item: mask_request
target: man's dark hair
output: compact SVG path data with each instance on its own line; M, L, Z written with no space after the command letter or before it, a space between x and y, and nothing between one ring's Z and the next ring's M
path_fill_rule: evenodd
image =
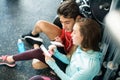
M64 16L66 18L72 18L76 19L77 16L81 14L80 13L79 8L77 4L74 0L66 0L68 1L63 1L59 7L57 11L57 14L60 15Z

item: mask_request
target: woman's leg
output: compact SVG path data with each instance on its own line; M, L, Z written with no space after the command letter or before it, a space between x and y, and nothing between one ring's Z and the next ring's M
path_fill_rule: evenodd
M38 59L33 59L32 62L32 67L35 69L43 69L48 67L49 66ZM40 48L39 47L39 45L35 44L34 43L34 47L33 45L34 49Z
M43 51L39 48L37 49L32 49L24 52L20 54L18 54L11 56L7 56L7 57L6 61L10 63L12 63L18 61L28 60L37 59L41 61L42 62L47 65L45 62L45 56L43 55ZM61 70L65 71L67 64L65 64L58 59L56 57L52 56L55 60L57 64Z
M39 47L38 49L34 49L28 50L20 54L16 54L12 56L7 56L7 59L6 60L10 63L18 61L29 60L31 60L35 58L45 63L45 59L43 58L45 58L43 54L43 52Z
M15 61L26 60L30 60L35 58L41 60L43 62L45 62L45 59L43 58L45 58L43 54L43 51L39 48L37 49L32 49L22 53L23 54L17 54L13 56L13 58Z
M41 61L37 59L33 59L32 62L32 67L37 70L39 69L43 69L48 68L48 65L45 63L44 63Z
M34 76L28 80L45 80L39 75L35 75L37 76ZM49 79L48 78L48 80L49 80Z

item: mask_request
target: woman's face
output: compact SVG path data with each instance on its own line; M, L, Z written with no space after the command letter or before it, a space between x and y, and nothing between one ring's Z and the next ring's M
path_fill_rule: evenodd
M76 24L74 25L72 34L71 34L74 46L75 45L81 45L82 39L83 41L83 37L81 33L80 32L80 26L78 26L78 23L74 23Z

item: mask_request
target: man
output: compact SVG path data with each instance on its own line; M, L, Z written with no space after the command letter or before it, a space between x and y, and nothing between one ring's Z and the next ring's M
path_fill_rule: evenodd
M33 30L29 34L23 35L22 34L22 38L23 38L29 43L35 47L33 48L40 48L38 47L42 44L43 40L39 37L39 33L43 32L43 33L47 35L47 36L50 40L54 40L58 42L61 42L64 46L65 52L68 56L68 53L71 53L72 51L73 46L71 36L71 34L73 30L73 26L75 23L76 19L83 17L80 13L79 8L75 1L71 0L67 0L69 1L65 1L61 3L57 11L58 16L62 25L62 29L55 25L46 21L41 20L36 23ZM45 67L45 65L44 67L42 63L42 66L40 62L41 61L34 59L32 64L35 69L39 69Z

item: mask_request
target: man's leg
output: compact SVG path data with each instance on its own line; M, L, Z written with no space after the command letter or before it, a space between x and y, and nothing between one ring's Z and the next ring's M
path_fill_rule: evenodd
M29 34L22 35L22 38L26 40L26 41L32 45L36 44L41 45L43 41L39 36L39 33L43 32L43 33L47 35L47 36L50 40L54 40L55 37L60 35L61 33L61 29L57 26L53 24L46 21L41 20L39 21L35 24L33 31L32 29L32 32L28 33ZM38 37L39 37L39 38L38 39Z
M32 35L34 35L38 34L42 32L47 35L47 36L50 40L54 40L55 37L60 35L61 33L61 29L57 26L53 24L46 21L41 20L36 23L32 32Z

